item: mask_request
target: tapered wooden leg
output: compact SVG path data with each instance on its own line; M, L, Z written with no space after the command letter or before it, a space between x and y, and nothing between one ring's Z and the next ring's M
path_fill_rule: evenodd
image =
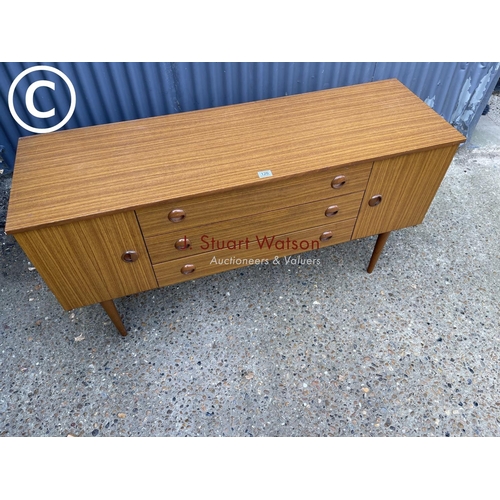
M367 272L370 273L372 272L384 247L387 240L390 234L390 230L389 232L379 234L374 248L370 262L367 269Z
M127 332L123 324L119 313L113 301L114 300L108 300L100 303L122 336L127 336Z

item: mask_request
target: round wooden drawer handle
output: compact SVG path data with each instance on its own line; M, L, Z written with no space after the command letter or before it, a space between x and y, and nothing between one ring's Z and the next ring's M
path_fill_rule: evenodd
M322 233L319 239L321 240L319 241L326 241L330 240L333 236L333 232L331 231L326 231Z
M382 201L382 195L374 195L368 202L369 206L373 207L379 205Z
M128 250L130 251L125 251L122 255L122 260L128 263L130 263L135 262L138 258L139 256L137 252L132 250Z
M184 210L180 209L173 209L168 215L168 219L172 222L180 222L185 218L186 214Z
M331 217L337 214L339 210L338 206L336 205L331 205L333 206L329 206L325 211L325 216L330 217Z
M184 237L176 241L176 242L174 245L177 250L186 250L190 248L191 247L191 243L189 239Z
M196 270L196 266L192 264L185 264L181 269L181 273L185 275L188 275L192 273Z
M338 176L337 176L333 179L331 184L332 188L337 189L338 189L344 186L346 182L346 178L344 175L340 175Z

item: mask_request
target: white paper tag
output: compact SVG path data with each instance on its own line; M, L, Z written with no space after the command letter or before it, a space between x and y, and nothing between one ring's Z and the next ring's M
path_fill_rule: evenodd
M271 171L272 170L266 170L264 171L259 171L258 173L258 177L261 178L271 177L273 175Z

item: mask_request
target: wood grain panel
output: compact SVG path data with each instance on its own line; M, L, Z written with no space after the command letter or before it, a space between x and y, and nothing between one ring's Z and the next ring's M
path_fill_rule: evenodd
M433 150L407 155L374 163L371 176L365 193L353 235L353 239L386 232L418 224L422 222L453 157L458 146L452 146ZM382 202L376 206L369 206L368 201L375 195L382 195Z
M157 287L157 283L135 215L134 211L25 232L15 234L16 239L49 287L66 310L131 294ZM132 263L126 263L121 258L122 252L133 249L139 253L139 259Z
M292 232L301 229L318 226L343 220L356 218L363 195L363 191L307 204L295 206L213 224L192 228L186 231L179 229L178 231L146 238L146 244L153 264L173 259L178 259L208 251L219 250L223 247L236 248L245 246L247 241L252 242L258 238L269 237ZM333 205L337 207L338 211L334 216L327 217L324 210ZM181 251L175 247L175 243L179 240L183 242ZM189 249L185 246L188 239L190 243Z
M315 249L340 243L350 240L355 219L349 219L343 221L278 236L273 239L256 241L239 250L222 250L200 254L154 265L154 269L159 285L164 286L186 281L236 268L254 264L256 259L270 259L269 266L274 258L301 253ZM182 274L181 269L187 265L193 265L197 268L192 274L186 275ZM325 242L320 241L319 236L325 231L332 231L333 235L331 239Z
M169 203L136 211L144 236L148 237L163 234L178 234L191 228L220 221L224 221L310 202L362 191L366 188L372 165L372 162L326 169L284 180L275 181L269 179L255 187L242 188L228 192L202 196L176 203ZM181 222L173 223L169 221L168 216L169 212L177 207L185 210L186 216ZM345 176L345 184L339 188L331 188L332 180L339 176Z
M267 179L258 179L258 171L272 169L274 179L286 178L321 168L381 159L466 141L464 137L396 79L382 81L223 107L36 135L19 139L6 230L10 233L152 205L166 201L237 189L243 186L263 184Z

